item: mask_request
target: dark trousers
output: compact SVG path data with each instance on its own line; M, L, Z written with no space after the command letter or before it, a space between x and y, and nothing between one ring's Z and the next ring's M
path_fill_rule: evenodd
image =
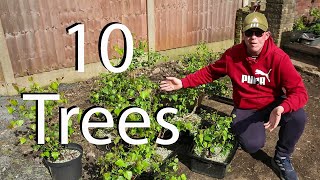
M232 113L236 115L231 126L232 130L233 131L243 150L249 153L254 153L264 146L266 138L264 123L269 121L269 116L271 112L279 103L279 102L272 104L266 108L262 110L247 110L235 108ZM279 139L276 146L276 155L281 156L289 157L293 152L296 144L302 134L307 120L305 112L302 108L296 111L288 113L283 114L279 124L280 128L279 135Z

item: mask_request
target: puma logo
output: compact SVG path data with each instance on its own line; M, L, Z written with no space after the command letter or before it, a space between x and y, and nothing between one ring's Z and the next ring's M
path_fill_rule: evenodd
M269 76L269 72L270 73L272 69L270 69L268 73L264 73L264 72L258 69L256 69L255 72L255 74L265 76L267 79L269 83L270 81Z

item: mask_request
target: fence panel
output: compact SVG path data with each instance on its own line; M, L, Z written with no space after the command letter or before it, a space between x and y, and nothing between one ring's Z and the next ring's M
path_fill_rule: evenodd
M135 35L137 39L147 39L147 17L146 0L96 0L92 1L86 0L52 0L48 1L38 0L0 0L0 16L9 53L15 78L63 68L75 66L75 36L66 34L66 28L78 22L85 24L85 63L99 62L98 44L99 36L102 29L106 24L113 22L119 22L126 25ZM122 35L120 31L115 31L110 35L109 44L110 49L115 44L123 45ZM113 52L110 56L115 55Z
M158 51L194 45L198 44L200 42L204 42L208 43L221 41L234 38L234 33L236 12L242 5L242 0L155 0L155 20L156 50Z

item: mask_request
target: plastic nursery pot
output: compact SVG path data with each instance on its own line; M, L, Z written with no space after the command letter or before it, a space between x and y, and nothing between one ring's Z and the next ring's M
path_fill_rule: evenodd
M193 151L193 147L195 146L192 147L189 155L191 160L190 167L190 169L194 172L208 176L221 179L225 177L227 167L231 162L235 155L238 146L236 141L234 141L233 148L231 149L229 154L228 154L226 159L225 162L220 162L214 161L201 157L198 156L192 153Z
M163 158L162 163L161 161L160 167L159 167L161 171L165 171L165 169L170 158L175 157L173 156L177 155L177 151L179 147L176 147L175 150L170 150L172 149L165 147L167 146L161 146L161 145L156 148L158 148L165 149L169 151L172 151L170 152L164 157ZM146 180L155 179L159 174L156 172L143 172L143 173L139 175L134 178L136 180Z
M153 172L143 172L142 174L135 177L134 179L137 180L147 180L154 179L155 175Z
M78 180L81 178L82 174L82 161L81 161L83 153L83 148L78 144L72 143L70 143L66 145L65 148L68 149L76 150L80 152L80 155L76 158L66 162L62 163L58 163L50 162L44 158L43 161L45 165L48 169L51 175L53 180Z

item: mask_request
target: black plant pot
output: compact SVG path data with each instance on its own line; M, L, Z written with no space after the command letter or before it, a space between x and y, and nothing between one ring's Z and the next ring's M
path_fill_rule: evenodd
M136 180L151 180L157 178L158 175L160 175L156 172L143 172L143 173L139 175L134 178ZM161 171L165 171L165 169L168 164L167 164L169 159L177 155L177 150L178 150L180 146L178 147L176 147L175 150L170 149L172 148L167 148L168 150L172 150L172 151L168 156L163 159L161 164L159 168L160 168ZM159 146L165 148L167 147L165 146Z
M225 162L218 162L214 161L201 157L198 156L194 154L192 154L193 150L193 148L191 148L191 151L189 155L191 160L190 169L194 172L208 176L221 179L225 177L227 167L231 162L231 161L234 157L238 146L236 142L234 142L234 146L231 150Z
M44 158L43 161L45 165L48 169L51 175L53 180L78 180L81 178L82 174L82 161L81 161L83 153L83 148L78 144L72 143L68 143L70 144L66 145L66 149L70 149L77 150L80 152L80 155L76 158L66 162L62 163L54 163L50 162Z
M143 172L142 174L135 177L134 179L137 180L151 180L155 178L155 174L152 172Z

